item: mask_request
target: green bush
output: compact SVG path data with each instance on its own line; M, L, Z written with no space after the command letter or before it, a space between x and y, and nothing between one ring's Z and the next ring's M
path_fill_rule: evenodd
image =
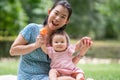
M106 47L102 46L103 47L95 47L90 50L87 54L86 56L98 58L115 58L120 59L120 49L119 51L120 47L114 47L116 46L112 47L114 46L110 47Z
M91 49L90 49L86 55L86 56L90 57L99 58L115 58L120 59L120 46L118 41L114 42L115 41L109 41L111 42L107 41L108 42L105 41L103 42L95 42L95 43Z
M119 51L120 47L120 43L119 45L120 42L118 41L92 41L94 42L92 47L91 48L87 53L86 55L87 57L96 58L115 58L120 59L120 49ZM3 37L5 38L1 37L0 38L0 58L3 57L11 57L9 53L9 50L11 45L15 39L15 37ZM73 44L77 42L79 40L73 40L72 38L71 43L73 43Z
M1 37L0 35L0 58L5 57L11 57L9 53L10 46L11 46L15 38L16 37Z
M120 41L116 41L111 40L107 41L93 41L93 45L92 46L89 50L86 55L86 57L97 58L113 58L114 59L115 58L120 59ZM77 42L79 40L71 40L71 44L72 42L73 44Z
M0 58L3 57L10 57L9 50L11 45L13 41L0 41Z

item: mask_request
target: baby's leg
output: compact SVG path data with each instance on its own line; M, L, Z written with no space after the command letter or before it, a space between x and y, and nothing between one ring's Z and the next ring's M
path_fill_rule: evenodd
M76 76L76 80L85 80L84 75L83 73L78 73Z
M49 72L49 79L52 80L57 80L57 78L59 75L59 74L56 69L51 69Z
M75 78L73 78L70 76L60 76L62 77L58 77L57 80L75 80Z

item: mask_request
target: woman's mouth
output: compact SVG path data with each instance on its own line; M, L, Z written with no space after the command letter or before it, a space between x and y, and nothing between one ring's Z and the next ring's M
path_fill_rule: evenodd
M52 23L54 26L58 26L60 24L56 24L53 20Z

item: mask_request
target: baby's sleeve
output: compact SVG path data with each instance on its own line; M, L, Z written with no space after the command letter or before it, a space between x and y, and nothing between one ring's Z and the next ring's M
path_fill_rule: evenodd
M71 45L68 47L68 51L69 55L72 55L75 51L75 45Z
M47 47L48 53L47 53L50 59L51 57L52 59L53 53L52 47Z

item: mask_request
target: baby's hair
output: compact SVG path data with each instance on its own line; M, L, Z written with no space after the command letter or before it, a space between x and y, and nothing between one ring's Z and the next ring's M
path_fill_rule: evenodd
M51 34L50 41L50 46L52 46L52 41L54 36L57 35L61 35L65 36L67 40L67 44L69 45L69 37L65 31L63 30L57 30Z

